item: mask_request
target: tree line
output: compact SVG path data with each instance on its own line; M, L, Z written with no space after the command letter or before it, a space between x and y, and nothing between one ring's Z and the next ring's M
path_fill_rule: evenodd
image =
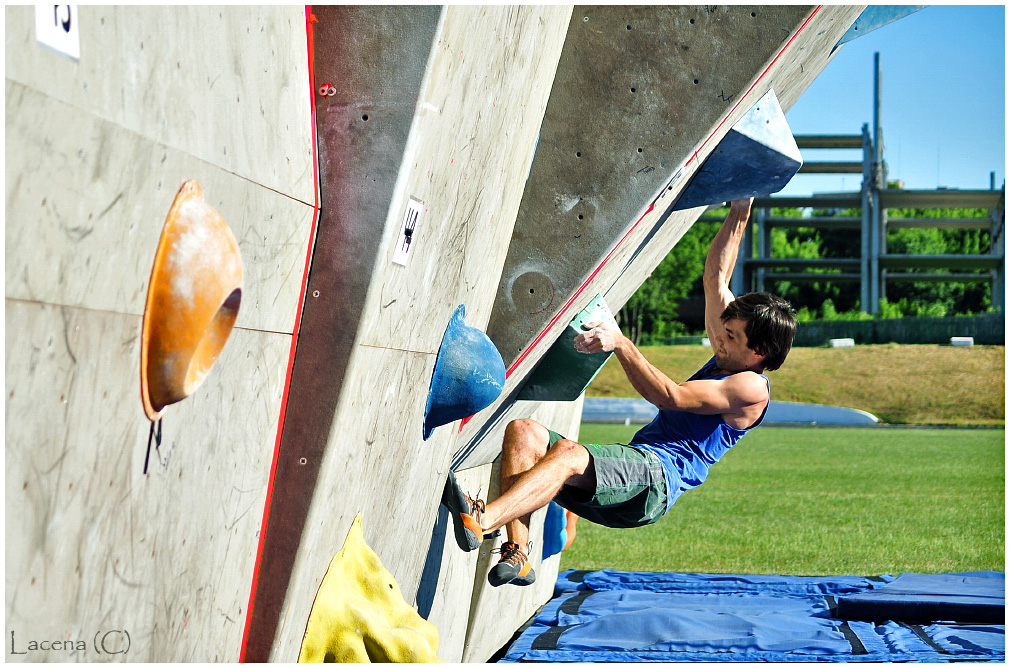
M702 273L708 249L721 223L699 221L694 224L619 312L618 321L629 338L638 343L643 337L660 338L705 333L696 317L686 322L678 315L685 304L703 299ZM992 281L982 280L976 282L888 281L877 318L889 318L978 314L992 311ZM765 289L786 299L794 306L799 322L815 320L859 320L873 318L862 309L859 282L832 280L831 275L843 270L827 268L810 268L810 273L824 273L824 280L776 280L771 269L765 274ZM771 227L771 258L860 258L861 234L856 230L833 230L814 227ZM991 229L888 228L886 252L894 254L986 254L990 252ZM989 218L989 210L978 208L889 209L889 218ZM812 216L860 217L860 209L847 210L813 210ZM804 217L801 209L773 208L771 217ZM724 218L728 213L728 207L710 212L708 216ZM920 273L946 273L939 269L914 269ZM987 269L976 272L988 275Z

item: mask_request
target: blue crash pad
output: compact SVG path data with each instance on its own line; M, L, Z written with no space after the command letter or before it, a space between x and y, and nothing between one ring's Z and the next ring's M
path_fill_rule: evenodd
M772 400L769 405L764 421L765 425L781 424L838 425L871 425L879 422L878 418L862 410L835 406L777 401ZM616 423L647 423L654 419L659 410L645 399L621 398L587 397L584 401L582 422Z
M926 621L945 620L963 622L1002 623L1005 618L1005 574L988 571L980 572L949 574L924 574L908 573L900 576L893 582L876 590L841 597L838 601L837 616L844 619L861 619L865 620L892 619L907 621Z
M784 662L1004 661L1004 626L992 624L911 624L899 621L864 622L840 619L835 613L839 599L880 589L895 580L892 576L874 577L843 576L817 577L762 575L718 575L691 573L649 573L602 570L593 572L567 571L559 575L554 596L510 647L502 662L536 661L561 662L773 661Z

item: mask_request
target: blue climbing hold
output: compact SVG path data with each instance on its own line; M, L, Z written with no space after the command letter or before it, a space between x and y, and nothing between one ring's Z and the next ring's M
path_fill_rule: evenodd
M566 522L567 524L566 510L555 502L551 501L547 508L544 520L544 526L542 560L544 560L563 551L567 541Z
M493 403L501 394L505 381L505 366L499 351L485 333L467 325L464 320L465 308L461 304L452 316L443 336L430 383L423 428L423 439L427 440L435 428L475 414Z
M773 90L769 90L737 123L719 143L687 186L674 206L673 210L684 210L702 206L708 206L743 198L768 195L782 190L802 166L802 157Z

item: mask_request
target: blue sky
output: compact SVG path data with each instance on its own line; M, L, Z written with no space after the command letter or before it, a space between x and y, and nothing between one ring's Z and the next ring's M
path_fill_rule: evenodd
M873 130L873 53L880 52L882 79L882 121L885 157L891 179L899 179L910 189L958 188L963 189L989 189L991 171L996 173L996 188L1002 187L1005 177L1005 7L1001 5L977 6L943 5L927 7L847 43L785 116L794 134L859 134L864 122ZM778 194L787 195L859 190L860 175L800 175ZM860 160L862 151L803 151L805 160Z

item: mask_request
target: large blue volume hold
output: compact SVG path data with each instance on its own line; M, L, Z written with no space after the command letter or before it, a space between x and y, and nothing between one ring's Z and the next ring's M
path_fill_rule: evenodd
M736 124L713 151L680 196L673 209L682 210L718 204L736 199L768 195L782 190L803 164L801 155L773 90L769 90Z

